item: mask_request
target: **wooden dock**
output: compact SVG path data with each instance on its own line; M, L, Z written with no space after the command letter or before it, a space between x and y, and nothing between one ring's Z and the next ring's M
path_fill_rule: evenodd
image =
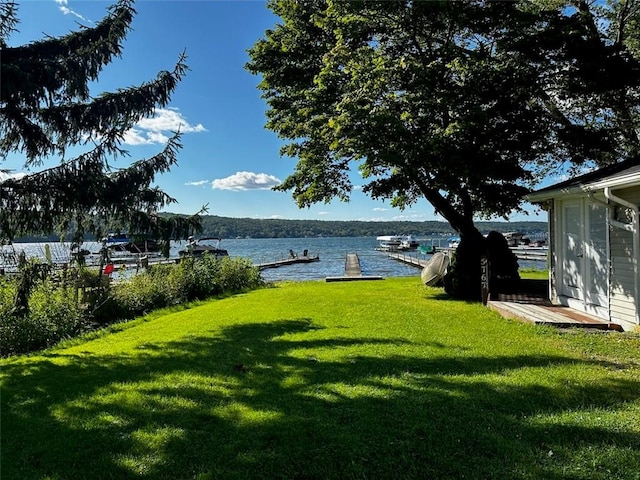
M345 261L345 273L343 276L331 277L326 277L327 282L343 281L366 280L380 280L384 277L378 276L364 276L361 269L359 257L356 253L347 253Z
M424 256L420 257L416 255L412 255L407 253L398 253L394 252L388 254L388 258L394 259L402 262L409 265L419 268L424 268L430 259L432 257L430 256L426 258Z
M400 261L406 264L420 268L424 268L432 256L426 256L422 254L399 252L388 252L388 258ZM544 249L538 249L534 248L513 248L511 249L516 256L518 260L545 261L547 260L547 251ZM455 249L443 248L437 251L443 251L451 255L455 253Z
M316 262L320 260L319 255L311 256L308 255L304 256L298 256L275 260L272 262L266 262L253 265L260 270L272 268L278 268L284 266L295 264L304 263L309 263Z
M360 265L359 258L356 253L350 253L352 254L347 254L345 262L345 276L361 276L362 274Z

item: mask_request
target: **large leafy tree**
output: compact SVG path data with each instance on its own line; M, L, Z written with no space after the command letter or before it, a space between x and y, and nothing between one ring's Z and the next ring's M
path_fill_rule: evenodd
M613 133L621 134L620 125L606 128L602 105L593 104L595 83L604 90L622 95L621 79L611 88L603 84L606 75L595 78L588 67L594 64L588 50L598 41L602 46L596 59L616 57L626 69L635 64L632 54L627 56L624 42L618 44L618 54L609 50L606 38L615 27L610 20L606 27L585 15L594 9L583 1L570 10L560 1L542 1L534 4L511 2L384 1L272 0L268 5L282 20L250 49L249 71L263 76L260 85L269 107L267 127L287 141L282 153L299 159L295 170L278 188L291 191L299 206L349 197L355 165L366 182L362 190L375 198L390 199L392 205L403 208L424 197L462 236L461 246L470 243L480 247L469 254L472 285L479 274L478 261L484 241L474 224L475 217L504 216L520 208L522 197L547 169L579 152L578 164L587 160L612 161L633 150L635 138L611 152ZM623 93L633 108L638 108L632 83L627 81ZM617 7L602 10L612 18L626 10ZM586 35L595 26L598 38ZM606 115L619 115L608 107ZM619 111L630 112L627 104Z
M538 66L541 72L536 93L539 102L544 105L551 120L550 138L553 142L552 154L556 160L568 160L574 167L588 163L603 165L639 157L640 150L640 0L610 0L606 3L581 0L538 0L522 3L521 8L534 14L535 26L528 36L518 44L517 48L529 62Z
M150 158L130 162L122 168L116 168L115 160L128 154L121 146L124 135L138 120L153 113L155 108L167 105L175 88L188 69L182 54L173 70L160 72L154 81L93 96L89 89L89 82L97 81L103 68L121 54L122 45L135 14L132 0L121 0L110 8L107 16L92 28L84 28L58 38L50 37L22 46L9 46L9 38L18 25L18 6L13 2L0 2L0 78L0 163L11 155L23 155L25 170L32 172L20 178L5 175L0 184L0 237L10 240L19 235L64 232L72 225L79 239L85 232L100 233L107 225L136 234L153 234L157 239L183 238L199 225L199 217L162 219L155 214L158 209L175 200L153 184L156 175L167 171L177 162L177 153L181 146L178 131L162 151ZM59 158L60 162L52 168L43 168L43 161L49 158ZM70 147L81 148L82 154L73 158L65 157Z

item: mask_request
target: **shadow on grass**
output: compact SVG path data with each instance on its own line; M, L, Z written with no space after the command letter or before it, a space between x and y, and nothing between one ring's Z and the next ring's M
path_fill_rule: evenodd
M61 365L51 361L3 367L2 418L2 478L92 478L226 478L376 478L624 478L626 465L614 452L599 458L597 470L567 473L576 449L601 453L612 445L626 446L636 453L640 447L638 435L603 428L539 424L529 418L539 414L561 414L584 408L616 409L637 398L640 382L613 380L591 385L565 383L551 387L492 381L482 376L508 375L513 370L574 364L575 358L528 355L489 358L464 356L441 345L423 345L439 352L432 358L359 354L364 347L412 346L405 340L384 340L364 338L313 340L314 325L306 318L265 324L257 323L226 328L216 337L196 337L160 345L142 345L138 356L80 355ZM323 360L322 349L344 349L345 355Z

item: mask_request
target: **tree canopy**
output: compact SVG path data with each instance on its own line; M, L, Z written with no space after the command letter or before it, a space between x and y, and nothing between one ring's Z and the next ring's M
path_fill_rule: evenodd
M121 0L110 8L107 16L93 27L85 27L60 37L49 37L21 46L10 46L9 39L18 26L18 5L13 2L0 2L0 47L2 54L0 69L0 165L11 154L24 156L24 166L30 173L21 177L5 175L0 182L0 236L9 240L20 235L66 231L70 224L75 225L77 238L81 238L85 231L95 233L109 226L135 234L148 233L160 238L183 238L199 226L198 217L175 217L170 223L160 218L154 212L175 200L153 184L156 175L168 171L177 161L177 153L181 147L179 131L175 133L161 152L149 158L135 161L117 169L114 161L129 154L121 146L125 133L140 119L153 113L155 108L167 105L179 82L187 72L186 57L183 52L172 70L160 72L155 80L95 96L90 93L89 82L97 81L103 68L121 55L123 43L135 14L132 0ZM87 151L69 160L65 154L71 147L81 147ZM44 159L60 158L60 163L52 168L42 168Z
M271 0L268 5L282 20L251 48L248 70L263 77L259 86L267 103L267 127L287 141L281 153L298 159L295 170L277 189L291 191L299 207L334 199L349 200L356 167L365 183L362 190L374 198L388 199L401 209L424 197L460 234L461 242L445 282L446 291L458 297L478 298L480 279L480 257L487 255L494 266L505 265L505 272L491 271L494 278L517 279L517 263L491 257L510 255L507 248L485 240L474 223L477 218L508 215L520 209L524 194L551 169L566 165L605 164L631 158L640 151L640 87L638 37L640 0L611 1L607 4L582 0L542 0L515 2L472 0L462 2L395 0L376 1L308 0Z
M268 104L267 127L288 141L281 153L298 158L296 169L278 188L291 191L299 207L336 198L347 201L353 188L351 172L356 166L366 182L364 192L403 208L424 197L463 236L477 236L473 217L504 216L520 208L522 197L548 168L567 162L611 163L637 154L640 145L638 51L637 35L639 1L625 0L605 5L582 1L496 2L397 1L271 0L268 5L282 20L251 48L248 70L262 76L260 87Z

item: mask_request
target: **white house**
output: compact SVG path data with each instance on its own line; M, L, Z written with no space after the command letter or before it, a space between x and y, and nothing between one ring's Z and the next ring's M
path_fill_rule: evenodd
M540 205L548 211L549 225L549 258L550 264L549 293L551 302L568 306L620 325L626 330L640 329L640 220L639 216L640 194L640 158L610 166L534 192L527 196L527 200Z

